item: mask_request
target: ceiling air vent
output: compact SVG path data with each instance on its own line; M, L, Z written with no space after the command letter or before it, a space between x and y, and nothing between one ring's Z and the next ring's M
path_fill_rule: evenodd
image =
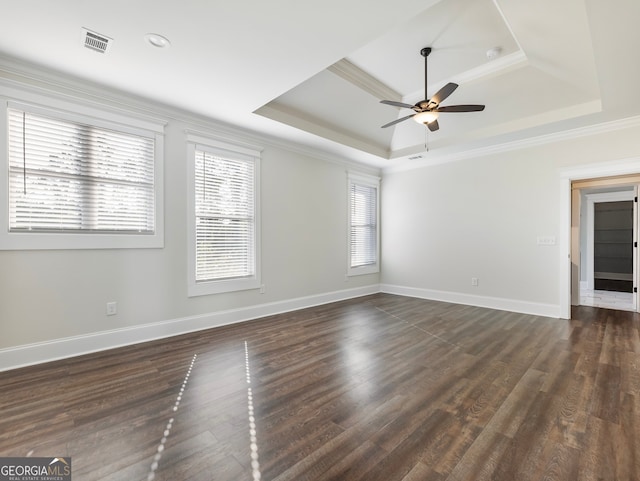
M109 49L113 40L113 39L89 30L83 27L82 32L82 42L85 47L98 52L102 53L106 53Z
M415 160L422 159L423 157L422 155L418 154L419 155L409 156L408 159L411 160Z

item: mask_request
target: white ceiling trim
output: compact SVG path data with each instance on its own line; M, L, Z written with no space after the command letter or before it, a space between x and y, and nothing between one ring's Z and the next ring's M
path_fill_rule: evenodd
M328 67L328 70L357 87L369 93L380 100L386 99L398 101L401 101L402 95L390 87L375 78L346 59L343 59Z
M504 23L509 31L521 52L523 50L521 45L518 39L518 37L515 33L508 19L500 5L498 0L493 0L494 5L496 9L499 13L502 18Z
M634 116L628 118L606 122L589 126L577 128L555 133L542 135L514 141L449 154L425 153L412 155L411 158L416 160L409 162L404 162L400 165L382 168L384 173L391 173L414 170L424 167L473 158L475 158L517 150L534 147L557 142L631 128L640 127L640 116Z
M602 111L602 102L598 99L570 106L551 110L538 114L528 116L483 128L479 128L474 134L474 138L490 137L535 127L549 123L558 122L600 112Z
M389 157L389 152L384 148L374 144L368 139L362 138L356 134L342 130L338 130L320 119L314 118L303 112L299 111L287 106L273 102L260 108L260 114L270 119L275 120L288 125L296 125L296 127L318 136L328 139L385 159Z
M454 76L448 80L439 82L428 86L429 90L435 93L436 92L450 82L461 85L493 76L501 75L514 70L525 67L530 63L522 50L521 50L511 54L500 57L467 71ZM422 90L403 96L402 102L412 103L410 99L420 98L425 94Z
M166 124L169 119L189 123L201 132L206 131L210 137L235 143L248 143L266 145L325 161L368 172L379 174L379 168L285 139L243 129L237 126L221 122L128 93L124 93L104 86L99 86L87 81L80 81L72 77L43 70L35 66L11 59L0 55L0 85L5 88L2 97L23 98L25 93L68 101L85 103L91 106L145 118ZM381 157L388 158L388 151ZM381 151L373 155L381 156Z
M80 82L73 78L57 75L41 71L34 67L0 56L0 84L7 89L2 95L6 97L16 96L16 92L27 92L53 99L74 103L80 103L121 114L138 116L147 118L150 122L166 124L168 115L165 108L151 109L130 95L125 96L107 87L94 85L89 82Z
M326 69L355 86L381 100L385 99L403 102L412 103L410 99L421 98L424 92L420 91L404 96L358 67L346 59L342 59ZM497 75L501 75L516 69L526 67L529 63L525 53L521 50L488 62L475 68L457 75L450 79L429 86L429 89L435 92L451 81L460 85Z

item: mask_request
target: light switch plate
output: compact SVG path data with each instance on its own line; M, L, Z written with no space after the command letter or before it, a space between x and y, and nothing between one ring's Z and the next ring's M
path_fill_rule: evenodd
M538 236L537 239L537 245L542 246L551 246L556 245L556 237L554 236Z

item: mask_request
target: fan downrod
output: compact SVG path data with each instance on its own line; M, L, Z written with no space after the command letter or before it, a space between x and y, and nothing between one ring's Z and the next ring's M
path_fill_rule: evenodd
M382 126L382 128L386 128L411 118L425 124L431 132L440 129L436 118L440 112L475 112L484 110L485 105L459 105L441 106L440 104L446 99L458 88L458 84L450 82L445 85L441 88L430 98L427 97L428 85L428 57L432 51L432 47L425 47L420 50L420 54L425 58L424 65L424 85L425 99L420 101L413 105L392 100L381 100L380 103L402 108L412 109L415 113L400 118L392 121ZM423 123L423 118L428 117L421 114L428 113L432 114L432 118Z

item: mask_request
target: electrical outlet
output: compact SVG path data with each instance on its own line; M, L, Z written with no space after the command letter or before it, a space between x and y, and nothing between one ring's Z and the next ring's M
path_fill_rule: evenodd
M117 314L117 303L115 302L107 302L106 307L106 315L108 316L112 316Z
M263 283L260 287L260 294L264 294L265 292L265 286Z
M473 277L471 279L471 285L475 287L478 287L479 278Z

